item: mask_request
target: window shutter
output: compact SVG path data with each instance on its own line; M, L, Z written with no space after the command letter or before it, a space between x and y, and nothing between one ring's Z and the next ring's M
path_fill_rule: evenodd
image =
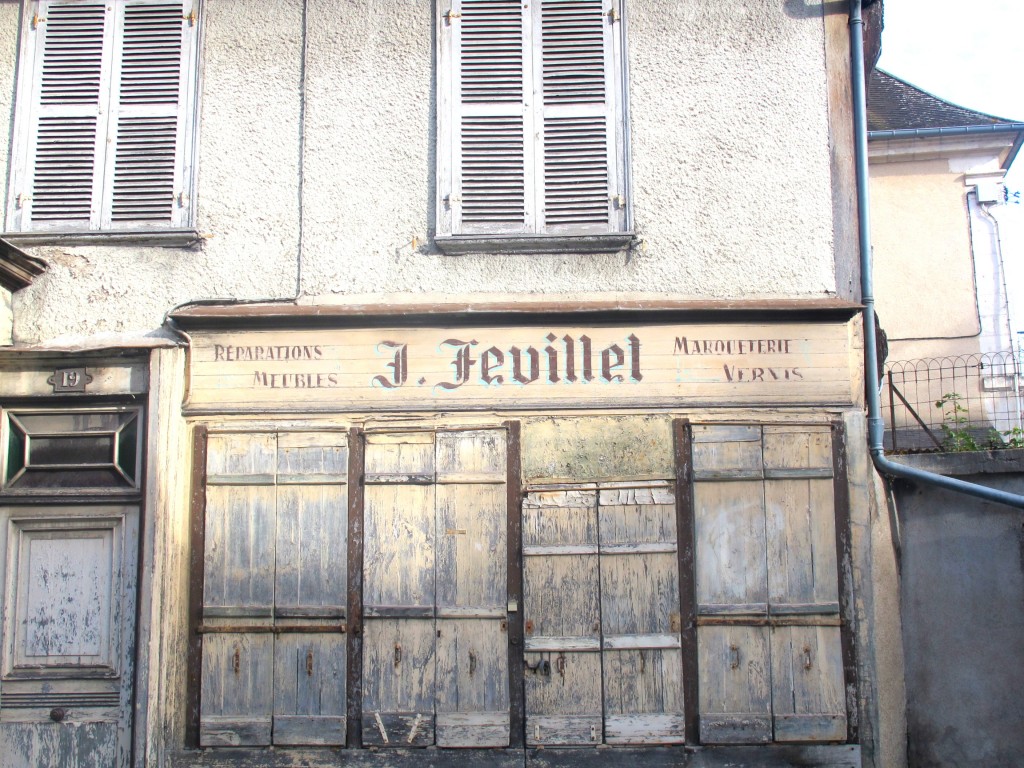
M439 101L439 231L467 235L507 235L526 234L587 235L621 231L625 225L622 185L623 145L622 70L617 11L606 8L607 0L539 0L536 4L515 0L453 0L440 19L442 86Z
M112 31L108 11L103 3L74 3L40 2L29 34L35 46L32 69L27 181L14 190L15 206L20 205L22 228L55 229L71 226L94 227L99 215L99 197L102 184L102 155L107 131L103 112L109 81L109 54Z
M842 661L831 438L829 427L764 427L765 498L768 564L769 612L772 618L771 640L774 735L777 741L844 741L847 730Z
M548 232L606 232L612 226L615 213L612 196L616 166L614 148L616 139L612 27L614 23L605 10L605 0L540 0L540 94L542 101L542 169L543 187L542 230Z
M275 482L276 438L271 434L209 436L207 454L207 489L203 624L214 629L203 635L200 741L202 746L269 745L272 741L273 633L237 631L242 624L269 624L273 618L276 514Z
M738 426L694 426L693 431L693 465L697 595L700 737L701 743L767 743L772 737L767 588L766 536L762 481L763 475L760 427Z
M531 135L532 127L526 104L530 83L526 67L529 36L522 3L517 0L457 0L443 23L449 25L454 54L452 63L453 147L453 192L449 200L455 233L522 233L530 230L532 202L527 192L533 187L527 138Z
M176 192L183 191L183 145L187 78L185 74L186 51L190 48L191 31L182 2L129 2L118 6L114 52L111 119L108 146L113 147L106 164L103 227L121 229L142 226L182 224L182 207L175 202Z

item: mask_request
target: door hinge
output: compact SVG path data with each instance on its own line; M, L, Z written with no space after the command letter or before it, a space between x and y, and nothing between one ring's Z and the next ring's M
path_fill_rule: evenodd
M27 202L32 200L32 196L24 193L19 193L16 200L18 208L23 208Z
M450 208L456 204L461 203L462 199L460 195L450 194L444 198L446 205Z
M620 194L609 197L614 206L621 209L625 207L626 203L625 197Z
M195 25L197 18L194 8L186 15L183 14L182 18L188 21L190 27Z
M451 24L453 19L460 18L462 17L462 13L454 12L450 9L444 14L446 20L449 25Z
M178 206L182 208L186 207L188 201L188 197L185 192L180 192L175 196L175 200Z
M32 28L37 29L39 25L46 21L46 17L41 17L36 13L35 13L32 20Z
M607 15L612 22L617 22L620 20L620 16L619 12L617 8L613 6L607 13Z

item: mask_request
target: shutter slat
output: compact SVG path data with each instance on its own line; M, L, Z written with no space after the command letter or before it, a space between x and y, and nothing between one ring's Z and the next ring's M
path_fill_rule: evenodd
M521 225L525 215L525 180L522 119L517 117L465 117L462 126L462 212L463 223L469 225L487 222Z
M100 3L80 5L54 5L49 8L45 25L40 99L43 104L98 104L100 95L106 7Z

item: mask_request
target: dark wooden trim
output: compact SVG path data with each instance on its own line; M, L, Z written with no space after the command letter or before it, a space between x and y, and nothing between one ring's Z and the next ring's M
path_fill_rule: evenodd
M510 747L521 748L525 743L525 697L523 660L524 626L522 551L522 515L521 424L517 421L509 421L504 424L508 431L507 454L507 598L510 605L514 603L517 610L509 612L507 621L509 661L510 728Z
M841 422L837 421L833 423L832 435L833 461L835 470L834 489L837 559L839 574L839 598L841 622L840 630L846 697L848 731L847 738L849 743L856 743L859 739L857 710L859 699L859 689L853 593L853 574L852 533L850 523L850 502L846 436L845 430Z
M189 565L188 626L185 725L185 746L196 749L199 745L201 702L202 655L202 635L199 631L203 617L205 536L207 429L204 425L196 425L193 434L192 456Z
M694 515L692 473L692 432L690 422L685 419L675 419L673 423L673 442L676 478L677 552L678 556L683 687L685 734L687 744L698 744L699 724L698 697L697 630L695 575Z
M46 262L31 255L4 238L0 238L0 286L13 293L32 284L34 278L44 273L47 268Z
M275 750L245 747L210 750L170 751L167 756L168 768L295 768L337 768L342 765L351 768L521 768L621 768L627 766L650 768L735 768L739 766L757 766L761 768L861 768L863 752L858 745L839 744L819 745L773 745L706 747L696 751L690 747L643 747L516 749L407 749L341 750L326 748L292 748Z
M362 671L363 625L364 482L364 437L361 429L353 428L349 432L348 493L348 528L347 575L348 593L347 614L349 618L347 652L347 726L346 745L350 748L362 747Z
M393 304L301 305L289 302L274 303L214 302L190 305L176 310L169 317L184 330L334 327L409 327L509 325L546 325L556 323L631 323L714 322L767 320L804 322L849 320L863 308L859 303L837 299L725 300L682 300L656 299L583 301L565 298L532 300Z

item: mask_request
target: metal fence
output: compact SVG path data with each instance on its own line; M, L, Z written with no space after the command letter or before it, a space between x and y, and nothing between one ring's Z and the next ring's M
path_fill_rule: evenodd
M888 450L968 450L998 446L999 442L1008 440L1002 433L1023 427L1024 395L1020 364L1012 351L889 362L882 387L882 401L886 419L886 446Z

